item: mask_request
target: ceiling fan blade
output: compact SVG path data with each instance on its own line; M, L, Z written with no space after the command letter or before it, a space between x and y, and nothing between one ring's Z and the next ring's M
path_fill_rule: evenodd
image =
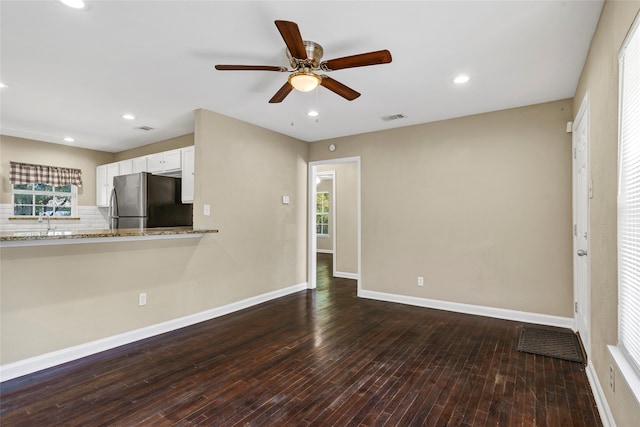
M357 98L362 94L337 81L327 76L323 75L320 85L330 90L348 100L351 101Z
M287 72L288 70L286 67L274 66L245 65L216 65L215 68L217 70L241 70L264 71L274 71Z
M276 93L269 101L269 103L278 103L282 102L285 98L293 89L293 88L289 82L287 81Z
M280 20L276 20L275 23L289 51L294 58L303 60L307 59L307 52L297 24L293 22Z
M388 50L380 50L366 53L323 61L320 66L323 70L328 71L365 66L389 63L393 60L390 53Z

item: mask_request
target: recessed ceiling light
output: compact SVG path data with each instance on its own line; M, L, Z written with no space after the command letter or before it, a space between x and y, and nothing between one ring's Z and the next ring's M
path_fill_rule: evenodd
M457 84L463 84L468 82L470 78L469 77L468 75L458 75L458 76L454 78L453 82Z
M136 117L131 114L124 114L122 117L127 120L134 120L135 118Z
M71 137L66 137L65 136L64 141L69 142L75 142L75 139Z
M4 83L0 82L0 88L8 88L8 85Z
M317 111L313 110L310 111L306 114L311 117L316 117L320 114Z
M60 0L62 3L69 7L76 9L83 9L86 5L84 1L85 0Z

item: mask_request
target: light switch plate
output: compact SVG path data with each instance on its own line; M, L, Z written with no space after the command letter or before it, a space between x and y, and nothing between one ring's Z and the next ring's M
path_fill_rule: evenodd
M290 199L289 196L282 196L282 203L284 204L288 204L290 203Z
M209 204L205 204L203 208L203 214L206 216L210 216L211 212L211 208Z

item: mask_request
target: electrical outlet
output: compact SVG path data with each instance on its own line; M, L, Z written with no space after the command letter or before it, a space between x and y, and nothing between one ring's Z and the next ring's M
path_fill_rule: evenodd
M420 286L424 286L424 277L419 276L417 279L417 285Z
M610 387L612 391L615 391L615 371L614 371L612 366L609 366L610 382Z
M138 304L139 306L143 306L146 305L147 301L147 294L145 293L140 293L139 296Z
M203 214L206 216L210 216L211 214L211 206L208 204L204 204L203 209Z

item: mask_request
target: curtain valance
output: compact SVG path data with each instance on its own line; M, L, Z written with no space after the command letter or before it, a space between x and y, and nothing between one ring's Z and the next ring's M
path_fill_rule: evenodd
M72 184L82 187L82 173L80 169L66 168L33 164L21 163L12 161L10 164L10 182L13 184L27 184L42 183L57 186L62 186Z

